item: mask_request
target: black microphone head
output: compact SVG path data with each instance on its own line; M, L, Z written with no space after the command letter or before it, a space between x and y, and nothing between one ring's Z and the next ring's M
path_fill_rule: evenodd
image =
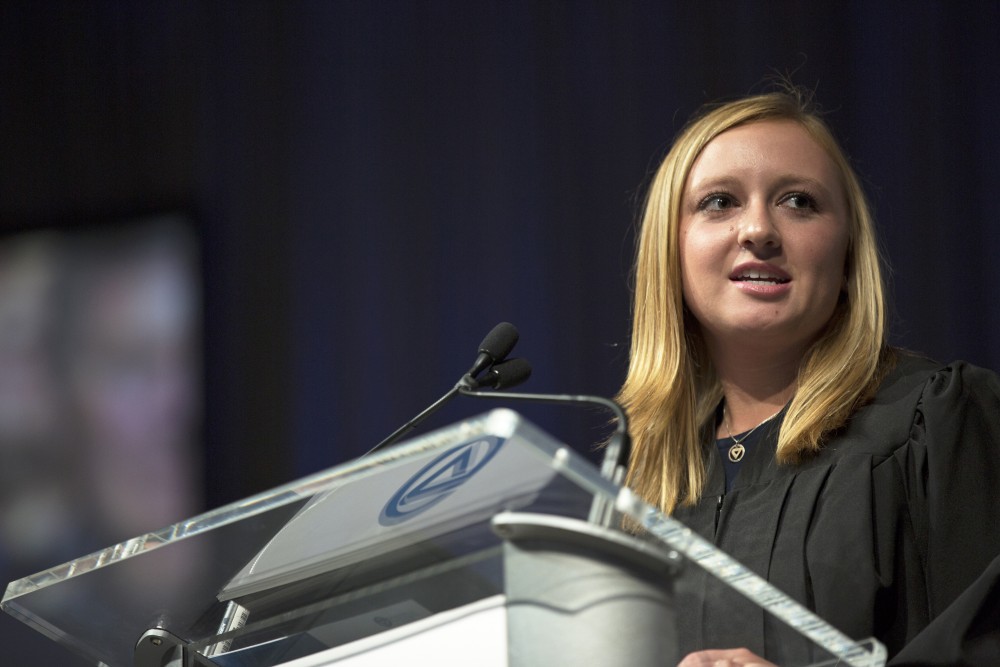
M484 376L477 381L477 388L490 387L498 389L504 389L516 386L526 381L530 377L532 370L529 362L522 358L513 358L492 366Z
M487 354L493 358L494 362L503 360L512 350L520 337L515 326L507 322L501 322L492 329L483 340L479 347L479 352Z
M516 328L508 322L502 322L493 328L481 342L477 358L467 374L474 377L488 367L501 361L508 355L517 342L519 336Z

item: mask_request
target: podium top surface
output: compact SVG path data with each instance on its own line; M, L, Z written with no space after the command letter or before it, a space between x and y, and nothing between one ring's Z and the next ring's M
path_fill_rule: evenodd
M612 506L641 540L681 556L686 565L673 583L679 603L711 596L736 595L748 597L763 609L801 656L781 663L789 667L819 664L880 665L885 662L879 646L853 642L675 521L636 499L629 491L605 480L589 462L510 410L496 410L392 448L307 477L8 584L2 609L95 664L122 667L137 665L136 644L148 630L176 639L204 665L274 665L502 593L501 540L491 526L491 518L506 510L592 521L601 505Z

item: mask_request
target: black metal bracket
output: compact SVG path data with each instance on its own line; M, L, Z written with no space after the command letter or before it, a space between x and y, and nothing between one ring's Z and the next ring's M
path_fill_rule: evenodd
M182 639L170 632L161 628L153 628L148 630L141 636L136 645L133 656L133 667L217 667L215 664L194 650Z

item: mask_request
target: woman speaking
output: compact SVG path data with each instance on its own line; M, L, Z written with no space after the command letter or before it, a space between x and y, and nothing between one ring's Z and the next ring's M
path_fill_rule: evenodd
M888 346L885 293L871 213L857 176L827 126L798 91L780 91L712 107L685 127L656 173L649 190L637 250L630 366L619 399L629 412L634 448L628 484L648 501L682 521L852 638L874 637L886 645L893 664L978 664L976 628L986 614L1000 615L993 605L955 603L1000 553L1000 378L966 363L940 364ZM743 625L730 622L753 609L706 596L684 614L683 638L694 648L712 647L689 655L682 665L795 663L795 649L780 642L770 620ZM955 619L973 628L959 637L954 631ZM927 642L936 631L952 640ZM939 655L926 655L928 645L939 645Z

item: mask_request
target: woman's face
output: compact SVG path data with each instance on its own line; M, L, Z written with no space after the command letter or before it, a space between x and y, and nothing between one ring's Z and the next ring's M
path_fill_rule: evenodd
M708 143L693 165L682 196L680 226L680 258L685 303L700 324L709 345L770 345L801 352L815 339L830 319L844 285L849 231L846 198L835 164L801 125L792 121L777 120L752 123L727 130Z

